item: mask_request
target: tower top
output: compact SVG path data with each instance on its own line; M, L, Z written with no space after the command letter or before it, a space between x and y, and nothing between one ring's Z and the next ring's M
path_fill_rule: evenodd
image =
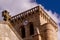
M45 12L41 6L37 6L35 7L23 12L11 17L9 14L10 13L6 10L2 11L2 16L3 16L5 21L9 21L10 18L10 22L14 23L15 22L11 22L15 20L16 23L16 20L20 20L21 21L22 20L23 22L23 19L28 17L29 16L34 14L38 14L44 18L44 16L46 20L47 18L47 22L48 21L53 25L56 27L57 27L57 25L55 21ZM39 13L36 13L37 12Z

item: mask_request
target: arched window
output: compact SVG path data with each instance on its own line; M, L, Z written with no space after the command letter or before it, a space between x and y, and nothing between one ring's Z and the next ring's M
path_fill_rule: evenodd
M30 31L30 35L33 35L34 33L34 27L32 22L28 23L31 25L29 25Z
M21 26L21 37L24 38L25 38L25 30L24 26Z

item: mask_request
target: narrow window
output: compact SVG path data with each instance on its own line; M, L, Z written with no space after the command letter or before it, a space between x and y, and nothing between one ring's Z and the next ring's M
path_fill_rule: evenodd
M34 34L34 30L33 23L31 21L29 26L30 28L30 35L33 35Z
M23 25L21 28L21 37L24 38L25 38L25 29Z

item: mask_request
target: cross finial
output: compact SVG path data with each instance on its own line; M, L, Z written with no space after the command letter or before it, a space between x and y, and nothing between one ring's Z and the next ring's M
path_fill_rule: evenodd
M8 11L7 10L3 10L5 11L2 11L2 17L3 17L5 18L2 20L7 21L9 20L11 16L10 16Z

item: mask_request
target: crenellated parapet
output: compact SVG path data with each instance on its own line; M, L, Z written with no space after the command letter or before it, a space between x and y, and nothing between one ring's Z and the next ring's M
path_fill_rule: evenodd
M13 20L17 18L23 19L22 18L23 16L23 18L27 16L28 18L28 16L33 14L33 12L39 11L39 6L38 6L36 7L35 7L31 9L21 13L16 15L12 17L11 16L11 20Z

